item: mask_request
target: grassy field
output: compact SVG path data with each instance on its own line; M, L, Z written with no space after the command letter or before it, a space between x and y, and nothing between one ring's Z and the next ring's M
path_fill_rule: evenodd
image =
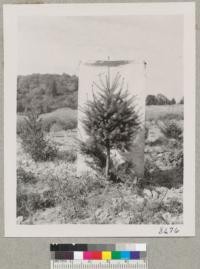
M156 106L154 105L150 106L146 106L145 111L146 109L145 113L146 121L152 120L156 120L175 119L179 120L183 119L184 113L183 109L183 105L177 104L175 105Z
M63 123L65 127L66 126L67 129L72 129L75 127L71 128L68 127L70 127L70 123L73 123L77 121L77 110L72 109L68 108L60 108L62 109L58 109L52 112L41 115L41 119L45 122L48 122Z
M41 119L42 119L44 123L44 127L49 132L51 128L59 131L63 129L66 130L75 128L77 125L77 110L72 109L68 108L62 108L54 111L50 113L46 113L41 115ZM161 119L159 120L172 119L183 120L183 105L177 105L155 106L146 106L145 119L147 121L153 120L155 121ZM24 118L24 116L20 115L17 116L17 121L18 125L23 124Z
M42 121L44 131L50 132L51 131L58 131L72 129L76 128L77 124L77 110L76 110L69 108L61 108L49 113L42 114L41 113L40 118ZM21 129L24 125L24 121L25 116L21 115L18 115L17 118L17 132L19 133Z
M143 142L144 149L145 167L145 177L135 182L135 178L122 183L107 182L102 174L95 175L87 174L80 177L76 176L77 161L76 156L78 148L77 137L77 129L70 123L77 124L77 111L66 108L42 115L46 137L49 141L55 144L58 150L57 156L53 161L35 162L28 153L24 151L20 138L18 136L17 143L18 147L17 156L17 211L18 221L23 224L84 223L107 224L111 223L122 224L178 224L182 223L183 204L182 200L183 190L183 177L180 165L182 149L182 143L179 138L169 137L167 132L161 131L159 124L164 124L170 121L181 126L183 123L183 105L175 105L173 106L150 106L146 107L146 120L145 147L144 142L139 141L133 150L136 158L136 152ZM18 122L23 121L22 116L18 116ZM142 161L137 167L142 167Z

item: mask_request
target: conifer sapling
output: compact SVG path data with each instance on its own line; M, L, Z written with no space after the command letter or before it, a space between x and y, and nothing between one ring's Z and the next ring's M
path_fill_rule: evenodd
M99 145L101 145L105 152L106 156L106 162L105 175L108 180L109 178L109 174L111 163L111 149L125 150L129 150L137 133L141 125L139 113L135 100L136 96L131 96L128 92L128 86L125 91L124 80L118 72L112 81L111 80L109 67L106 76L99 75L99 83L93 82L92 88L93 96L92 100L87 101L83 110L85 116L82 122L86 133L93 141Z

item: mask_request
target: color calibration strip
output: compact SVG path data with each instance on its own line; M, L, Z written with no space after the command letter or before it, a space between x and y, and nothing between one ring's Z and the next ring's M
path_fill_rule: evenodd
M121 268L133 268L147 269L147 259L146 244L127 244L97 245L91 244L87 245L79 244L74 245L66 244L53 244L50 246L51 254L51 269L66 269L70 268L75 269L80 269L84 268L88 269L93 268L93 269L97 268L101 269L106 268L114 269Z
M69 251L57 251L51 253L51 258L57 260L136 260L145 259L146 257L146 252L144 251L83 251L85 252L79 251L73 251L75 252Z

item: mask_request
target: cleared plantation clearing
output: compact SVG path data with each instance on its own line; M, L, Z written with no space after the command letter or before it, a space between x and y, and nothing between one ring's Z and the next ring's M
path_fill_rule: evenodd
M76 128L77 124L77 110L76 110L69 108L61 108L49 113L41 114L40 117L42 119L43 125L44 130L49 132L50 131L58 131L72 129ZM17 128L18 132L20 132L20 128L23 128L23 125L25 116L23 115L17 115Z
M53 131L58 131L76 128L77 124L77 110L69 108L61 108L52 112L43 114L40 116L43 121L45 131L51 131L51 127ZM146 121L155 120L168 120L172 119L183 120L184 114L184 105L177 104L177 105L150 106L146 106L145 109L146 110L145 115L145 119ZM17 114L17 125L19 130L20 125L23 125L24 118L25 116Z
M76 120L77 118L77 110L76 110L69 108L62 108L58 109L52 112L43 114L41 115L41 119L45 121L45 120L56 119L63 121L64 121L68 122L72 120Z
M146 106L145 109L145 119L146 121L155 120L168 120L172 119L183 120L184 114L184 105L178 104L174 105L158 105Z
M91 174L85 175L80 178L76 177L78 144L77 137L77 129L71 127L70 123L77 124L77 111L69 108L64 108L58 109L50 113L42 114L41 117L46 128L45 136L49 142L56 145L58 149L58 153L55 159L50 161L41 161L35 162L28 153L24 151L21 139L18 136L17 143L18 147L17 154L17 189L17 214L21 224L53 224L53 223L100 224L181 224L183 220L183 183L182 168L177 167L182 150L182 144L176 140L165 137L159 128L159 122L167 123L171 119L178 124L183 124L183 105L172 105L168 106L146 106L146 122L147 136L145 141L143 140L144 136L140 136L140 139L135 142L129 157L134 161L135 167L135 171L142 174L144 168L148 180L141 185L133 183L132 178L128 178L124 185L124 183L107 182L103 175L99 174L95 176ZM23 129L24 116L18 116L18 124L21 120ZM141 147L145 147L144 156L138 155L141 151ZM143 161L143 156L145 159L145 168Z
M67 108L61 108L56 110L52 112L43 114L40 116L43 121L45 131L51 131L51 127L53 126L53 131L56 131L72 129L76 128L77 124L77 116L78 110L69 108L65 107ZM172 119L183 120L184 112L183 110L184 106L179 104L177 105L153 106L146 106L145 119L146 121L155 120L168 120ZM25 116L18 114L17 117L17 126L23 125L24 118Z

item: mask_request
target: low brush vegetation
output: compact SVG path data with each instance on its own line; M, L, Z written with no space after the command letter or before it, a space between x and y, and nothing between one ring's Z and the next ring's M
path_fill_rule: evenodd
M117 184L109 183L101 175L95 176L87 174L78 179L71 174L67 174L64 179L50 176L45 180L49 190L39 194L35 193L23 194L19 192L17 197L18 209L18 216L23 216L23 221L25 224L42 223L48 223L48 219L44 219L45 213L53 209L58 210L59 207L59 213L57 221L60 223L105 224L119 223L130 224L167 224L180 222L183 208L180 198L182 194L182 190L171 190L164 188L160 189L155 187L150 196L146 191L139 189L134 185L128 185L120 183ZM170 195L174 194L174 191L179 195L171 199Z
M31 171L27 171L20 167L18 168L17 169L17 179L18 181L23 183L26 184L26 183L33 184L37 182L37 179L35 175Z
M175 120L170 120L172 121L164 121L166 122L162 125L160 125L160 129L165 136L165 137L170 139L171 138L178 140L182 140L183 136L183 131L181 126L179 126Z
M123 163L116 166L110 154L112 150L128 150L130 141L127 137L128 133L133 139L139 129L140 121L136 112L132 118L132 101L125 104L120 100L120 96L126 94L122 91L110 91L109 98L106 109L99 103L95 105L106 113L97 116L104 118L104 126L97 131L94 127L102 121L96 122L93 116L94 108L90 102L86 110L89 116L85 123L88 133L92 133L87 142L79 145L77 132L77 111L78 77L65 74L60 75L38 74L27 76L18 76L17 103L17 200L17 222L23 224L60 224L64 223L93 224L181 224L183 220L183 108L184 100L168 100L164 95L150 96L146 99L145 125L144 134L145 138L144 159L144 175L137 176L133 163L128 159ZM88 157L87 161L91 169L95 169L95 173L91 172L77 177L77 155L79 150ZM121 130L115 128L115 118L119 117L119 109L124 110L125 120L121 119ZM116 76L114 87L118 84L123 88L120 78ZM112 137L108 133L111 126L113 130ZM114 99L118 100L118 107L114 106ZM106 114L108 106L113 109ZM95 121L93 127L89 125L91 121ZM105 98L107 93L105 92L101 98ZM103 136L104 142L100 142ZM34 106L35 112L31 111Z

